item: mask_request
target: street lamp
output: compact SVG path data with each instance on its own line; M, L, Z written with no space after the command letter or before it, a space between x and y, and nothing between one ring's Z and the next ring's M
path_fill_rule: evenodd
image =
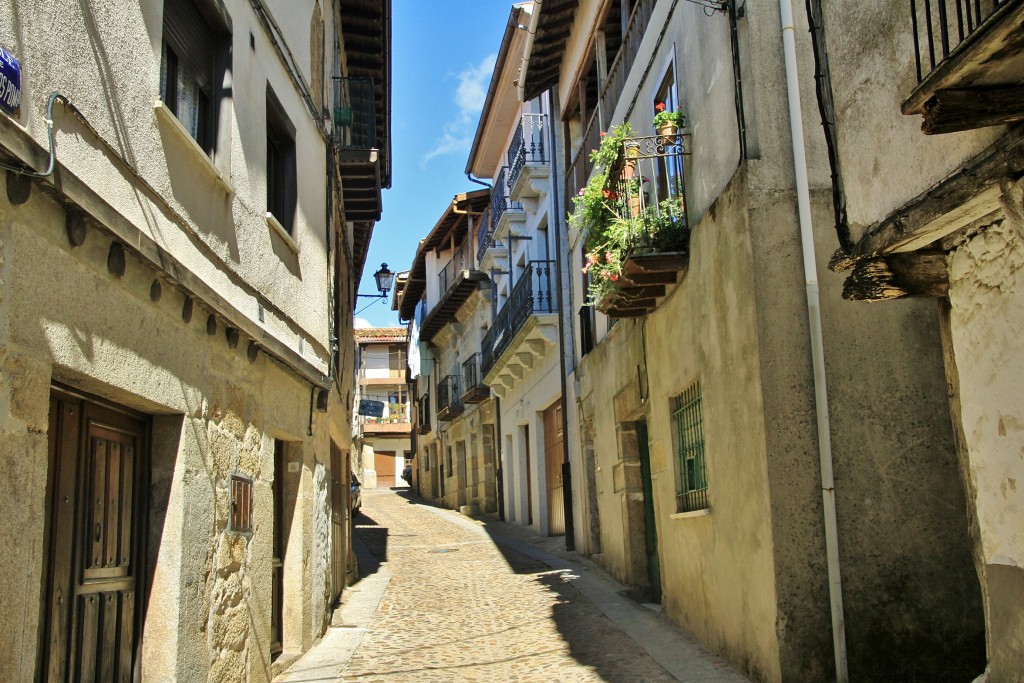
M380 269L374 273L374 277L379 293L377 294L356 294L357 297L376 298L386 299L394 281L395 273L389 270L386 263L382 263Z

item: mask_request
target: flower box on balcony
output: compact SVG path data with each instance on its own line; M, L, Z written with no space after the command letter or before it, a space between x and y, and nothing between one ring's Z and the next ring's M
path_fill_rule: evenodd
M689 232L687 223L682 159L686 135L636 137L627 123L610 130L592 157L598 170L576 198L573 226L585 233L586 263L583 268L588 277L589 304L613 317L633 317L649 313L686 266Z

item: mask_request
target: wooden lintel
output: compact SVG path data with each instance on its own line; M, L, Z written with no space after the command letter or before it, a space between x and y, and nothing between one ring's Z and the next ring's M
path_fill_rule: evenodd
M924 104L922 130L927 135L949 133L1012 123L1024 120L1024 86L1014 86L939 90Z
M663 272L674 272L684 269L687 264L687 254L680 252L665 253L644 255L634 255L627 258L623 266L623 273L629 276L640 273Z
M1024 125L1017 125L951 175L933 186L902 207L868 229L848 257L854 260L889 252L908 251L921 248L951 233L998 208L1002 193L1000 182L1006 178L1018 176L1024 168ZM844 259L833 259L838 269L850 264Z
M844 284L843 297L848 300L863 301L888 300L916 296L946 297L949 289L949 278L945 251L920 251L909 253L893 254L875 258L863 259L857 262Z
M628 309L613 309L606 312L607 316L614 319L634 318L646 316L651 312L651 309L645 308L632 308Z

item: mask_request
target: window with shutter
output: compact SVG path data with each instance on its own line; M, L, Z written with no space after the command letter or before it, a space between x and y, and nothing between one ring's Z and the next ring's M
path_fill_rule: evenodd
M161 99L203 150L212 156L215 145L215 122L220 99L223 95L220 82L228 61L222 56L229 48L226 28L210 21L193 0L165 0L163 23L164 38L162 48L161 79Z

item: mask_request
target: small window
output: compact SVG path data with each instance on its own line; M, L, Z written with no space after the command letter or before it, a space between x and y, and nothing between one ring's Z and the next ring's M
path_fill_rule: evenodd
M452 448L448 445L446 448L446 472L448 477L453 476L453 471Z
M702 412L701 388L699 381L694 383L679 395L671 399L671 418L676 459L677 477L677 512L695 511L708 508L707 492L708 486L706 472Z
M289 234L293 233L294 222L297 200L295 128L285 114L284 109L268 85L266 106L267 126L267 210Z
M216 120L224 93L220 85L222 75L227 66L229 47L226 29L209 21L210 12L204 13L193 0L165 0L164 7L161 70L161 98L165 106L170 110L203 150L212 156L215 145Z
M241 474L232 474L230 480L231 510L229 531L237 533L251 533L253 529L253 480Z

